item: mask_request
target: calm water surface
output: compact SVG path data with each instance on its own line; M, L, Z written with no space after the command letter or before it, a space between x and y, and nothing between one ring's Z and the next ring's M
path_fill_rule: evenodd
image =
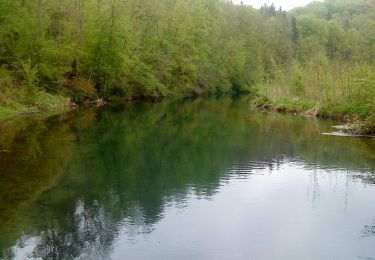
M324 136L334 122L250 111L247 99L235 100L224 98L217 100L200 100L164 103L134 103L97 109L83 109L44 120L13 120L0 123L0 258L11 259L261 259L375 259L375 140Z

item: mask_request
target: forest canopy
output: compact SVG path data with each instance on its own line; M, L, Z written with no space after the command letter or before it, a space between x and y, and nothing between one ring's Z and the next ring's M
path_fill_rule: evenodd
M313 2L305 7L297 8L287 12L273 5L255 9L250 6L234 4L230 1L207 0L89 0L0 0L0 106L10 105L9 96L25 104L33 105L41 93L55 94L70 97L76 102L97 98L114 99L151 98L175 96L191 96L249 91L261 93L271 100L287 97L325 104L336 102L357 103L351 111L365 117L374 110L375 78L374 66L375 52L375 2L371 0L326 0L322 2Z

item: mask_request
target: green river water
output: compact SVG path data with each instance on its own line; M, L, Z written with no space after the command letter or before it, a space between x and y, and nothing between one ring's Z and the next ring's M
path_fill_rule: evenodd
M203 100L199 99L174 102L149 103L145 102L95 108L80 109L70 113L45 119L13 119L0 123L0 258L9 259L277 259L375 259L375 139L323 136L335 122L285 115L252 111L246 98L236 99L222 98Z

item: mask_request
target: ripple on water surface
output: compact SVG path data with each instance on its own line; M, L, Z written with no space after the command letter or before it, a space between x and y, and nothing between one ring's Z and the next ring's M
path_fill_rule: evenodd
M0 124L0 151L8 151L0 154L0 258L80 259L307 259L375 259L375 206L375 139L337 138L320 134L328 131L333 123L285 115L260 113L248 110L248 100L225 99L199 100L155 104L149 103L132 103L121 106L79 110L72 113L44 120L29 120L8 124Z

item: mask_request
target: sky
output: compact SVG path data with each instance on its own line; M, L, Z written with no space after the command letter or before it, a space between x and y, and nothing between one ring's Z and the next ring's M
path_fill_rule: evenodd
M265 3L269 4L270 6L273 2L277 8L281 6L283 8L281 9L288 10L295 8L293 7L303 6L313 1L314 0L242 0L245 4L254 6L255 8L259 8ZM239 3L242 1L240 0L236 0L233 2Z

